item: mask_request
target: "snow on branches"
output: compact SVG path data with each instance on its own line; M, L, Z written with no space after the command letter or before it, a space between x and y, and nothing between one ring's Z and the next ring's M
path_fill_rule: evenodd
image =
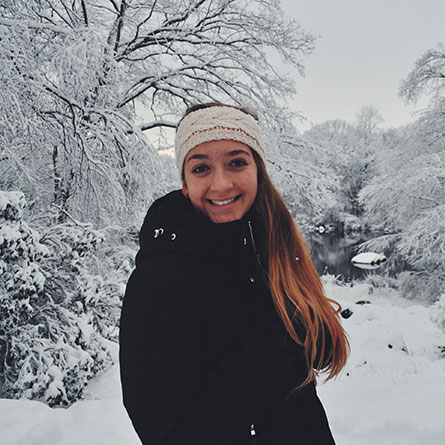
M185 107L195 102L222 101L253 107L273 129L291 117L283 102L293 94L293 83L289 76L280 74L270 61L269 54L274 52L302 74L304 70L302 59L313 50L314 37L293 20L284 17L277 0L186 0L181 2L133 0L49 1L21 0L3 5L0 23L0 80L6 93L0 97L1 186L12 184L37 200L43 208L54 202L62 209L59 222L65 221L63 209L79 219L108 224L117 220L130 222L136 212L168 186L157 152L142 130L173 126ZM145 116L136 115L142 107Z
M386 149L378 152L376 156L376 174L360 192L360 199L365 207L368 221L385 228L392 235L381 237L382 243L392 250L394 256L400 255L406 261L409 271L405 273L402 289L407 297L436 301L445 291L445 141L445 46L439 43L436 48L430 49L417 60L412 70L401 84L400 95L408 101L415 101L424 94L430 98L429 104L420 114L416 122L399 131L391 144L386 138ZM379 243L378 238L374 243Z
M128 276L131 264L123 261L111 278L104 278L103 267L96 255L96 251L105 239L102 233L92 229L90 225L61 224L51 227L42 233L35 232L23 221L22 215L25 202L22 192L0 192L0 266L2 277L0 288L0 395L8 397L22 397L41 400L52 406L65 406L79 399L88 380L112 362L107 339L116 339L119 313L123 289L122 284ZM126 252L127 257L132 257L134 252Z

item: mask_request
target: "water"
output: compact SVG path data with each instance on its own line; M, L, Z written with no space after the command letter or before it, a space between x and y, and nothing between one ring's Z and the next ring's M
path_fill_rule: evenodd
M319 275L327 274L331 274L336 276L341 275L345 281L349 281L363 278L370 274L379 273L380 268L375 271L365 270L352 265L351 260L357 253L357 246L369 239L362 234L357 234L344 236L337 233L327 233L321 234L315 232L305 236L309 246L313 261Z

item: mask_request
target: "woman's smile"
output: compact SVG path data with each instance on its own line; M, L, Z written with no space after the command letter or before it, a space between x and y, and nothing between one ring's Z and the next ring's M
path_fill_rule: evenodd
M222 200L213 200L209 199L208 201L217 206L225 206L235 201L239 198L240 195L236 196L235 197Z

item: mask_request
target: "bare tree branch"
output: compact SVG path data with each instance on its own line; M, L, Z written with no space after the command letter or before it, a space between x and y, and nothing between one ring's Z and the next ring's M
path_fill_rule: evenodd
M86 5L85 0L81 0L82 10L83 15L84 19L84 22L85 26L88 26L88 18L87 9Z
M140 131L145 131L156 128L160 127L175 128L177 127L177 123L168 121L155 121L157 122L152 122L147 124L143 124L139 126Z

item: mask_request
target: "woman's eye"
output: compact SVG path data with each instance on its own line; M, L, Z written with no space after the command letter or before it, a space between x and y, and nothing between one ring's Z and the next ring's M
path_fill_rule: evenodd
M199 166L195 166L192 170L192 173L196 173L197 174L202 173L208 170L208 167L205 165L197 165Z
M230 165L234 167L242 167L247 165L247 164L246 160L239 158L241 159L235 159L231 161Z

